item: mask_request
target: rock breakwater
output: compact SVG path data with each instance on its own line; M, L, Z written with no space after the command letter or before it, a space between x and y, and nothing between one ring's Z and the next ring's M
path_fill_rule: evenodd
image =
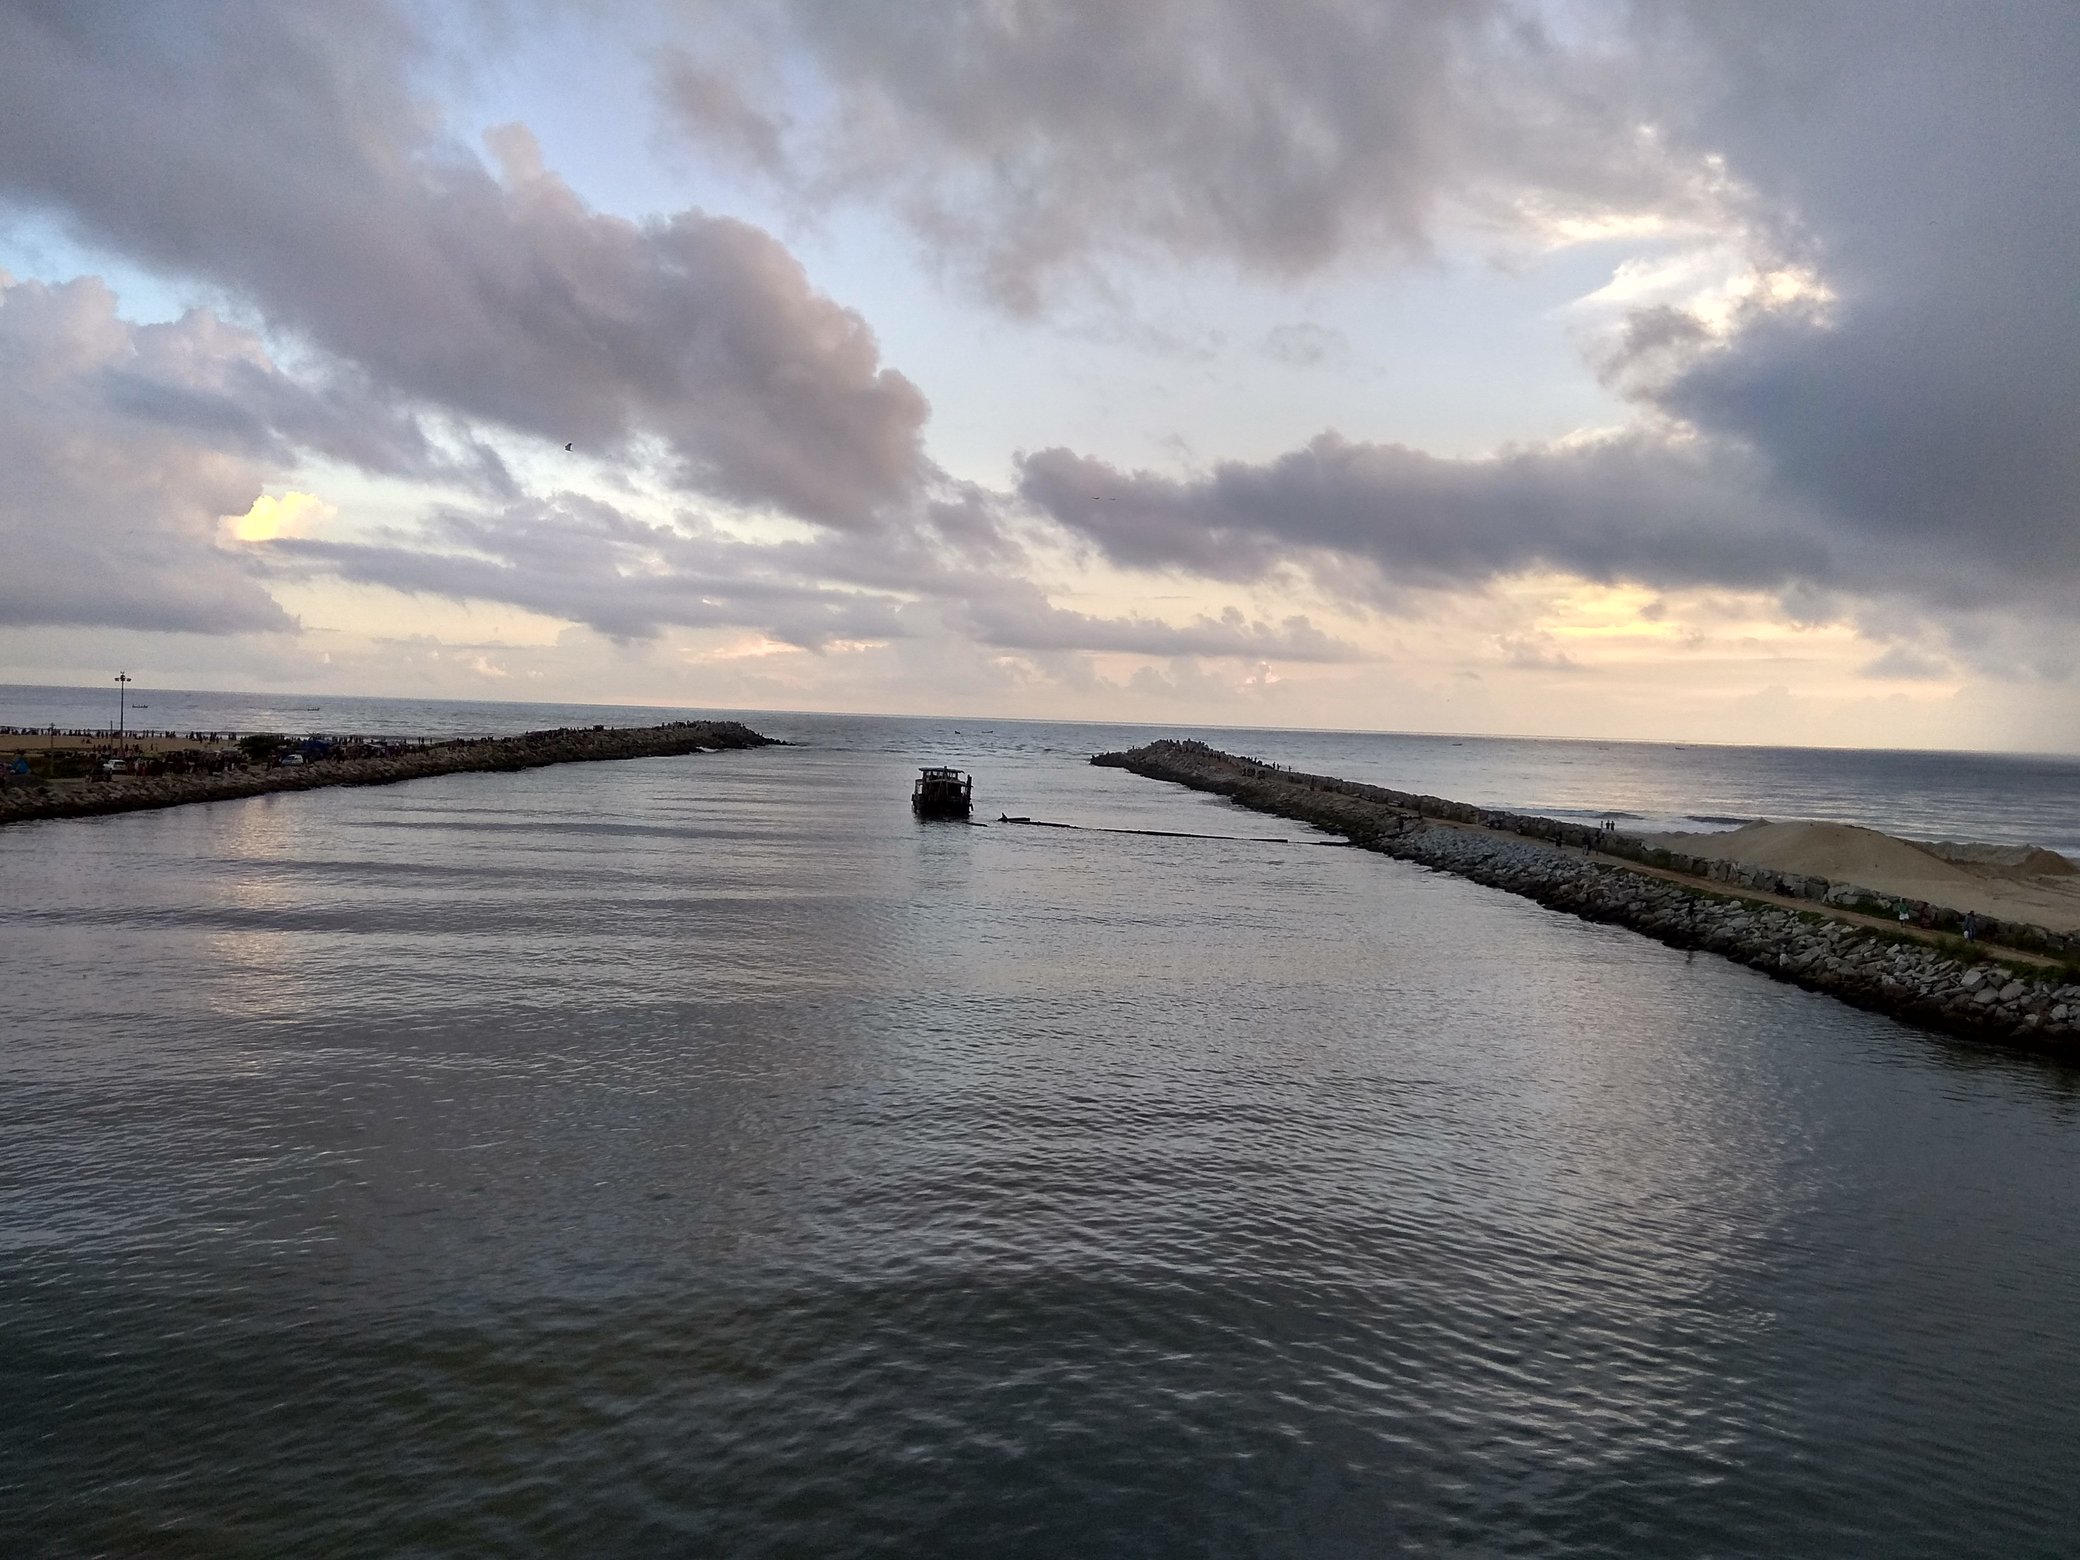
M330 759L294 767L236 769L218 774L190 774L116 779L74 786L21 786L0 790L0 824L33 820L88 816L338 786L380 785L451 773L518 770L564 763L665 756L766 746L771 740L735 721L694 721L635 728L562 729L531 732L511 737L456 740L380 757Z
M1584 848L1604 846L1598 830L1293 772L1191 743L1164 741L1124 753L1096 755L1091 762L1222 794L1255 810L1303 821L1346 836L1352 843L1512 892L1592 920L1619 924L1675 947L1709 950L1788 982L1935 1030L2080 1054L2080 969L2003 961L1983 948L1936 942L1869 926L1821 908L1810 910L1741 897L1705 881L1691 883L1590 857Z

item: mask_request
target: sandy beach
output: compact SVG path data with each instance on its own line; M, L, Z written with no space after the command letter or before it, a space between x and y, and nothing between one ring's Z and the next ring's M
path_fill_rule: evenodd
M2051 851L2033 847L1914 842L1855 825L1818 821L1759 822L1721 833L1672 833L1643 836L1648 844L1698 857L1735 861L1852 884L1875 892L2067 932L2080 930L2080 866Z

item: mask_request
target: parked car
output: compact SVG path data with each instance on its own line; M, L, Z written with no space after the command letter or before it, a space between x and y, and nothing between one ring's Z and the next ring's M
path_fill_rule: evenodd
M103 761L101 768L105 775L127 774L129 766L123 758L110 758Z
M301 766L306 762L303 754L299 752L291 752L281 755L277 761L279 767L296 767Z

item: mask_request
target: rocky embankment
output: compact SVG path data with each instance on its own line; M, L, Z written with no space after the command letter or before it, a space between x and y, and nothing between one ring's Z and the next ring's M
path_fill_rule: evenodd
M1255 810L1300 820L1346 836L1355 844L1510 891L1587 918L1623 925L1673 946L1710 950L1789 982L1927 1027L2009 1043L2080 1052L2080 970L2003 960L1981 948L1950 947L1872 927L1827 912L1780 906L1592 859L1581 848L1600 842L1598 831L1289 771L1189 743L1164 741L1124 753L1097 755L1091 762L1222 794Z
M214 775L170 775L114 779L75 787L23 787L0 790L0 823L95 815L336 786L378 785L458 772L511 771L564 763L665 756L770 745L770 740L736 721L699 721L638 728L566 729L532 732L513 737L457 740L381 757L325 760L301 766L240 769Z

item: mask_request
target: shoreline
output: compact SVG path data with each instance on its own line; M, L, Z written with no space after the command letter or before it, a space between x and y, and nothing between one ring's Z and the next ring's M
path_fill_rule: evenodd
M1921 927L1896 928L1856 907L1825 899L1829 885L1763 883L1783 876L1769 872L1688 874L1631 840L1642 860L1595 853L1608 838L1593 829L1287 770L1192 743L1164 740L1125 752L1094 755L1090 762L1224 796L1252 810L1302 821L1347 837L1352 844L1514 893L1587 919L1621 925L1674 947L1712 951L1779 979L1930 1030L2070 1056L2080 1055L2080 973L2067 949L1955 943ZM2056 944L2069 941L2028 927Z
M454 739L379 757L319 760L302 766L244 769L222 773L114 778L75 787L13 786L0 790L0 826L41 820L100 816L292 791L389 784L453 773L510 772L565 763L606 761L780 745L736 721L692 721L645 727L546 730L499 738Z

